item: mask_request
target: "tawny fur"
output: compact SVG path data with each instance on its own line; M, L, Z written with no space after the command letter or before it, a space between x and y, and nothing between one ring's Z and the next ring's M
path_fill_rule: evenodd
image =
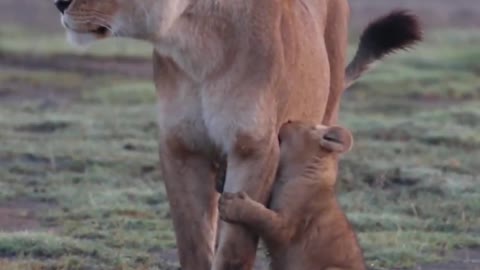
M254 259L257 237L241 227L222 224L218 239L218 248L214 257L215 238L217 229L217 205L218 195L215 190L215 180L219 163L227 166L225 190L229 192L244 191L257 201L265 203L271 188L279 157L277 135L280 125L289 119L331 124L337 119L340 100L345 84L345 65L349 8L347 0L82 0L62 0L62 21L72 42L82 45L111 36L137 38L153 43L154 78L158 97L158 116L161 172L165 183L175 230L181 267L185 270L202 270L251 269Z
M271 259L271 269L278 270L366 270L361 249L357 242L356 236L346 217L338 204L335 194L335 187L338 161L337 154L348 151L352 143L351 133L345 129L338 127L315 126L303 123L297 122L286 124L280 131L281 162L271 197L270 209L252 199L245 193L226 193L221 197L219 205L221 218L231 223L243 225L259 235L264 240Z

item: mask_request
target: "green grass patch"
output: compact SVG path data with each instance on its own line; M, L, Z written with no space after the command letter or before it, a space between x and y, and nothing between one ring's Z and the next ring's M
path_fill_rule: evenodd
M2 25L0 28L0 51L48 55L55 54L77 54L101 56L128 56L147 57L151 55L152 50L152 46L144 42L129 40L105 40L92 45L87 50L84 48L75 48L67 42L64 34L50 34L34 32L27 29L11 25Z
M101 257L100 252L93 244L76 240L61 237L46 233L26 233L0 233L0 256L5 258L21 256L37 258L56 258L67 255L72 255L86 257Z
M156 104L156 98L154 86L152 82L141 81L136 83L128 82L120 83L116 82L115 84L98 89L95 91L89 92L84 95L85 101L96 103L101 102L104 106L108 106L114 104L122 105L149 104Z

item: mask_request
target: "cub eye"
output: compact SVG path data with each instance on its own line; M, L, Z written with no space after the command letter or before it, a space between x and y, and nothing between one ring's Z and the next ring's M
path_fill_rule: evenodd
M329 135L325 135L323 138L327 141L329 141L335 143L342 143L342 141L337 138L337 137Z

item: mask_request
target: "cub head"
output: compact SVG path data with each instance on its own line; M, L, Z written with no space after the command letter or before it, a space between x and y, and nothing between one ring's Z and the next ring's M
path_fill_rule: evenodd
M300 176L320 178L324 181L330 181L326 184L334 184L336 177L338 160L336 155L350 151L353 144L353 138L351 132L343 127L335 126L329 127L321 125L314 125L296 121L287 123L282 126L279 133L280 151L281 151L279 173L280 177L293 178Z
M67 33L67 37L70 42L77 45L88 45L94 41L114 36L119 37L128 37L147 40L155 39L161 31L165 31L178 16L183 13L190 0L54 0L57 8L61 14L61 21Z

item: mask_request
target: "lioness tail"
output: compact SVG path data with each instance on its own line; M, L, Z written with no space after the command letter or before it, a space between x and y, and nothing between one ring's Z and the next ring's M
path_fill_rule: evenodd
M373 65L384 57L398 50L407 49L422 40L422 32L420 24L416 16L405 10L396 10L389 14L374 21L366 28L361 37L358 49L353 59L346 69L345 89L349 87L361 76L368 71L372 69Z

